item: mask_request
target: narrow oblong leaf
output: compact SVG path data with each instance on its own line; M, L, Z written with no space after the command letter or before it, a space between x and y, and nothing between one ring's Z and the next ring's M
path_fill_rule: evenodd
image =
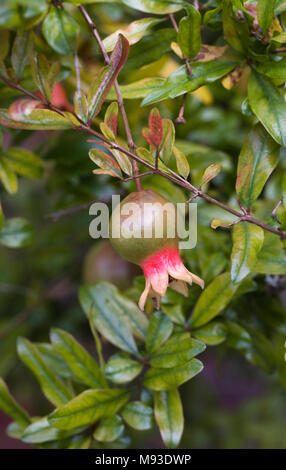
M31 30L27 30L25 31L18 31L18 32L13 45L11 57L11 62L17 78L20 78L25 67L28 63L32 45L32 39Z
M157 351L152 354L150 360L150 366L157 368L170 368L178 366L185 363L191 359L205 350L205 344L199 341L193 339L189 337L173 341L172 339L169 341Z
M35 444L57 440L70 436L71 432L70 431L60 430L56 428L52 427L48 421L47 416L34 422L27 427L26 428L22 436L22 440L27 443Z
M178 173L186 179L188 176L190 172L190 167L187 159L183 152L175 146L173 148L173 152L175 156Z
M280 148L278 145L261 125L256 125L250 132L244 142L239 157L237 171L236 191L242 204L246 207L250 207L253 203L260 195L267 180L277 165L279 160Z
M231 280L236 283L240 282L243 279L250 273L256 262L258 254L262 247L264 238L264 230L259 226L243 222L242 222L234 226L233 231L233 245L231 257Z
M196 328L205 324L211 320L223 310L232 298L239 284L234 284L231 280L230 273L223 273L211 282L200 296L191 318L192 327Z
M107 170L110 175L116 177L122 178L122 175L121 170L116 160L112 157L106 153L97 148L89 150L89 156L91 160L95 163L103 170Z
M143 365L137 361L129 358L129 357L122 354L116 354L110 358L106 364L104 371L106 378L111 381L115 383L121 384L126 383L131 381L139 375L143 369Z
M264 33L268 30L271 25L274 14L274 9L276 1L277 0L258 0L257 8L257 12L258 22L261 28Z
M48 418L50 424L55 427L68 430L91 424L102 418L112 417L129 399L129 393L122 389L106 389L102 390L88 390L83 392L66 404L60 407L50 414Z
M175 448L179 445L184 427L184 421L182 405L179 393L177 389L167 391L155 392L155 404L154 408L155 418L163 440L167 448Z
M100 282L92 286L87 285L80 288L80 300L82 307L87 315L101 334L113 344L125 351L137 355L138 351L136 344L132 335L131 324L141 335L146 327L146 316L143 321L142 313L135 304L128 299L121 295L115 287L105 282Z
M179 23L179 26L177 39L181 50L185 56L191 59L197 55L201 48L201 33L200 29L201 23L201 15L199 11L192 5L188 5L186 9L187 11L187 16L182 18Z
M123 99L131 99L144 98L148 94L156 90L161 87L164 82L164 78L154 77L146 78L131 83L126 85L120 85L120 91ZM116 99L116 93L114 87L113 87L108 94L107 99L112 100Z
M88 106L89 118L92 118L97 115L100 111L103 103L116 79L120 71L124 65L127 59L129 51L129 45L128 41L124 36L120 34L114 49L110 57L110 63L102 69L91 86L88 95Z
M74 105L74 109L77 116L85 123L88 121L88 107L87 98L85 94L82 90L77 90L74 94L73 101Z
M19 424L22 426L28 426L30 423L30 418L28 414L16 401L11 395L6 384L0 376L0 409L4 412Z
M12 248L24 247L30 245L34 239L34 231L33 227L30 222L25 219L19 217L17 218L12 218L5 220L0 231L0 244Z
M162 120L163 132L162 139L159 150L159 155L162 161L167 164L171 157L173 150L174 143L175 139L175 128L173 123L170 119L163 118Z
M274 85L265 77L259 74L254 70L252 70L248 85L248 97L251 108L254 113L259 120L276 142L282 146L286 146L286 132L285 128L286 114L286 104L283 92Z
M79 26L70 14L66 12L66 10L52 6L48 14L45 18L42 27L42 31L45 38L47 42L54 50L60 54L71 54L75 47L77 34L79 30Z
M154 0L120 0L129 7L130 7L143 12L155 14L168 14L183 9L185 3L181 0L179 0L172 2L172 0L156 0L154 3Z
M191 359L190 361L175 367L169 368L153 368L149 369L144 378L143 384L148 388L155 391L168 390L178 387L185 382L189 380L199 373L203 369L203 365L200 360L195 359Z
M22 338L18 338L17 343L17 351L19 356L26 366L33 372L40 384L43 392L49 401L53 404L57 406L67 402L73 397L70 392L64 384L45 364L36 346L26 339Z
M53 111L46 109L34 109L25 115L23 115L21 119L19 117L17 120L13 119L8 111L4 109L0 109L0 124L10 128L29 130L53 130L68 129L74 127L70 120L59 114Z
M159 311L153 313L149 321L149 325L146 337L146 350L148 353L152 353L161 347L164 342L169 338L173 330L173 324L171 320L163 313Z
M11 166L14 171L19 174L33 179L36 178L40 178L43 174L44 167L41 159L34 153L28 150L14 147L10 147L10 148L6 150L5 155Z
M17 192L18 186L18 180L16 175L9 160L7 159L2 155L1 157L0 155L0 180L3 185L7 191L11 194L13 194Z
M104 122L108 128L112 131L113 134L116 138L117 133L118 113L118 106L117 102L112 102L108 107L105 113Z
M221 322L217 321L213 321L208 324L201 327L193 330L193 336L197 339L203 342L207 345L217 345L221 343L226 339L227 335L227 328L225 324Z
M153 408L144 403L139 401L133 401L135 402L130 402L123 407L122 412L122 416L124 420L128 425L134 429L139 430L147 430L152 428L154 424L154 419L153 412Z
M84 383L92 388L102 388L106 387L106 381L96 361L90 355L71 335L60 329L51 329L51 339L52 345L56 352L58 352L63 358L77 378Z

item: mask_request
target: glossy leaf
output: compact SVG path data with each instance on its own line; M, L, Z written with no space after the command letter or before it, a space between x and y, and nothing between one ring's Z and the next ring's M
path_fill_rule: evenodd
M64 384L45 364L36 346L26 339L22 338L18 338L17 345L17 352L24 364L33 372L40 384L43 392L49 401L53 404L57 406L67 402L73 397L70 392Z
M153 409L149 406L142 402L138 401L130 402L122 408L122 416L124 420L128 425L134 429L139 430L148 430L152 428L154 424Z
M55 7L51 7L51 8L43 23L42 27L42 31L45 38L47 42L54 50L60 54L70 54L74 51L76 43L77 34L79 31L79 26L70 14L63 9Z
M258 256L257 262L255 266L254 265L254 270L259 273L277 275L275 274L286 275L286 255L285 250L282 243L277 236L268 232L265 232L264 243L262 248Z
M277 165L279 160L280 148L279 146L264 129L261 125L256 125L251 131L245 140L239 156L237 172L236 191L242 204L246 207L250 207L253 203L260 195L267 180Z
M92 388L102 388L106 387L106 382L102 373L96 361L90 355L71 335L60 329L51 329L51 339L52 345L56 352L58 352L63 358L77 378L84 383Z
M119 438L122 434L124 430L124 425L120 416L116 415L109 418L103 419L97 427L93 435L94 439L101 442L110 442L114 441Z
M177 389L174 389L169 391L163 391L155 393L155 405L154 409L155 417L158 426L163 440L167 448L173 449L179 445L182 435L184 427L184 421L182 405L179 393Z
M207 323L215 317L227 306L234 294L238 286L237 284L232 283L231 278L229 273L223 273L211 282L202 293L199 298L191 318L192 327L197 328Z
M283 146L286 144L286 133L284 124L286 119L286 103L282 91L277 88L266 78L256 72L257 71L252 70L248 85L248 96L250 105L252 110L256 116L273 138L279 144Z
M6 384L5 384L4 380L0 377L0 409L22 426L28 426L30 422L30 418L26 411L21 407L11 395Z
M212 346L213 345L217 345L221 343L226 339L227 333L227 329L224 323L216 321L214 321L194 330L193 331L193 336L197 339L203 342L208 345Z
M138 20L131 23L124 29L119 29L115 32L110 35L103 40L103 44L108 53L113 50L119 35L122 34L128 41L130 45L137 43L144 35L146 31L159 23L163 21L162 19L149 17L151 18L145 18Z
M13 248L24 247L30 245L34 239L34 231L32 225L26 220L22 218L11 218L4 221L3 225L0 231L0 244L4 245L8 247Z
M88 107L89 117L92 118L97 115L100 111L102 105L116 79L120 71L124 65L127 59L129 51L129 45L128 41L124 36L120 34L117 41L116 45L110 57L110 64L104 67L94 81L91 86L87 97L88 103Z
M267 60L267 59L260 63L256 65L256 69L259 74L266 75L267 77L271 79L286 80L286 59L284 58L281 60L277 61L271 60Z
M87 98L85 94L82 90L78 90L76 91L75 91L73 99L74 107L75 112L79 119L83 121L85 124L88 120L88 107Z
M277 4L276 0L258 0L257 8L257 12L258 22L261 28L264 33L268 30L271 25L274 14L274 9L276 2Z
M182 304L166 305L163 304L162 307L163 312L175 323L180 325L184 325L185 323L185 317L183 311Z
M232 0L225 0L223 4L223 16L222 14L224 36L229 44L236 50L243 53L247 52L249 41L249 31L248 26L244 18L241 21L237 21L234 12L233 4Z
M122 389L105 389L103 390L88 390L83 392L66 404L53 411L48 419L51 425L60 429L75 429L82 426L91 424L100 419L112 417L128 400L129 396L128 392Z
M26 115L21 119L16 120L12 119L9 113L4 109L0 109L0 123L6 127L11 128L29 130L53 130L68 129L73 127L73 124L67 119L63 116L53 111L46 109L33 109L30 113Z
M201 353L205 349L205 345L199 341L194 340L190 338L184 338L181 340L172 341L172 339L169 341L157 351L151 354L150 365L156 368L170 368L178 366L185 363L191 359L195 356Z
M48 79L49 77L50 66L48 61L44 55L35 53L31 57L30 59L32 76L35 84L42 94L48 101L51 101L52 93L52 88L50 83Z
M126 85L120 85L120 91L123 99L131 99L144 98L148 94L156 90L161 87L162 83L165 83L163 78L156 77L154 78L145 78L141 80L136 81ZM113 87L106 98L112 100L116 99L116 93Z
M72 433L69 431L65 431L52 427L49 423L46 417L35 421L26 428L22 436L22 440L27 443L31 444L35 444L57 440L62 439L69 436Z
M147 320L145 316L134 303L119 293L119 291L112 285L104 282L100 282L92 286L83 286L80 290L80 301L84 310L100 333L113 344L123 350L134 354L138 354L137 347L131 332L131 327L138 334L144 336L147 326Z
M236 61L226 61L219 59L218 60L206 62L197 62L191 63L192 73L192 77L190 78L186 65L180 67L168 77L161 87L147 95L143 100L142 105L149 105L163 100L169 98L174 98L183 94L194 91L203 85L217 80L231 71L236 65Z
M123 354L116 354L110 358L106 364L104 371L106 378L111 381L115 383L121 384L126 383L131 381L139 375L143 369L143 365L137 361L134 360Z
M118 106L117 102L112 102L108 107L105 113L104 122L108 128L112 131L113 134L116 138L117 133L118 113Z
M171 320L163 312L157 311L152 314L149 321L149 325L146 338L146 350L148 353L152 353L157 350L161 348L162 344L168 339L172 332L173 328L173 324Z
M185 382L189 380L199 373L203 368L203 364L199 360L195 359L191 359L190 361L178 366L171 368L151 368L146 374L144 378L143 384L148 388L155 391L170 390L176 387L178 387Z
M175 145L173 148L174 157L175 156L178 173L186 179L187 179L188 176L190 172L190 167L187 159L183 152L178 148Z
M181 50L185 56L191 59L197 55L201 48L201 32L200 28L201 24L201 15L199 11L192 5L188 5L187 9L187 16L182 18L179 24L178 35L177 39Z
M264 230L260 227L246 222L242 222L234 226L233 231L233 247L231 257L231 278L234 283L237 283L243 280L252 270L257 260L258 254L262 247L264 238Z
M6 159L4 155L0 155L0 180L3 185L7 191L11 194L13 194L17 192L18 186L18 182L17 177L13 169L11 164L7 158Z
M175 128L173 122L169 119L163 118L162 121L162 125L163 129L162 138L159 150L159 155L162 161L167 164L171 157L173 150L175 138Z

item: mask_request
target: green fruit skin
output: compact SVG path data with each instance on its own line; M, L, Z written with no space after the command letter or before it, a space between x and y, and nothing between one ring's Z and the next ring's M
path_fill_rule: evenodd
M110 219L109 230L110 241L113 247L120 255L133 263L140 265L145 261L147 257L158 252L167 246L178 246L178 236L170 238L167 232L167 217L170 225L176 226L176 208L171 202L152 190L143 190L138 192L134 192L128 195L114 210ZM112 233L114 223L117 229L119 224L121 229L123 224L132 214L132 210L126 215L121 214L123 207L130 203L137 203L142 213L145 202L151 204L154 211L147 221L139 216L136 220L132 219L134 237L128 238L123 237L120 230L120 238L115 238ZM162 232L163 236L155 239L154 232L155 221L159 221L159 212L162 205L167 204L172 205L173 210L166 209L168 216L164 216L163 221ZM144 238L144 228L152 229L153 236L150 238ZM157 208L155 203L159 203L161 206Z

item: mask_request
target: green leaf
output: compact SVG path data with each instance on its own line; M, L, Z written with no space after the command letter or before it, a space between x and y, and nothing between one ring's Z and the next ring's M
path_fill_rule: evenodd
M4 412L19 424L22 426L27 426L30 422L30 418L26 411L22 408L10 394L8 388L3 380L0 376L0 409Z
M22 218L12 218L5 221L0 232L0 244L13 248L24 247L30 245L34 239L34 231L32 226L29 222Z
M126 383L131 381L138 376L141 372L143 368L142 364L136 361L131 359L127 356L123 354L116 354L111 357L108 361L105 367L104 372L107 379L115 383L121 384Z
M284 58L278 61L270 60L266 59L262 62L256 65L256 69L259 74L265 75L269 78L271 79L286 80L286 59Z
M258 254L262 247L264 238L264 231L261 227L245 222L241 222L233 227L233 247L231 255L231 279L234 283L238 283L244 279L252 270L257 260Z
M70 54L74 51L76 44L77 33L79 32L79 26L70 14L63 9L62 8L52 7L49 12L44 21L42 27L42 31L45 38L50 47L60 54Z
M48 80L49 76L50 66L48 61L44 55L35 53L35 54L31 55L31 71L34 82L41 92L45 98L49 101L51 100L52 92L52 87Z
M74 374L80 381L92 388L102 388L106 387L106 381L96 361L90 355L71 335L60 329L51 329L51 339L52 345L56 352L60 354Z
M10 0L2 0L0 7L0 26L8 29L11 28L19 27L21 23L22 19L21 18L18 10L18 6L14 4L12 4Z
M258 0L257 11L258 22L263 32L266 33L269 28L271 25L274 15L274 10L275 4L278 0Z
M34 422L27 427L24 432L22 436L22 440L27 443L34 444L58 440L65 438L71 435L71 431L66 431L60 430L51 426L48 421L47 416Z
M167 341L173 330L173 324L171 320L163 313L158 311L153 313L149 321L149 325L146 338L146 350L148 353L152 353L160 348L165 341Z
M0 157L0 180L7 191L11 194L13 194L17 192L18 186L18 182L17 177L9 161L5 157L3 154Z
M160 23L164 20L156 18L149 17L151 18L145 18L138 20L131 23L124 29L119 29L103 40L103 44L107 52L109 52L113 50L119 35L120 34L124 35L128 41L130 45L137 43L144 35L147 30Z
M178 173L184 178L186 179L188 176L190 172L190 167L187 159L183 152L175 146L173 148L173 152L175 156Z
M127 85L120 85L120 91L123 99L131 99L144 98L148 94L158 89L164 82L163 78L156 77L154 78L146 78L131 83ZM112 88L107 97L107 99L112 100L116 99L116 93L114 88Z
M185 323L185 317L183 311L182 305L177 303L173 305L162 305L162 309L165 314L175 323L180 325L184 325Z
M155 0L157 1L151 0L120 0L121 2L129 7L143 12L155 14L167 14L175 12L181 10L185 3L181 0L174 1L170 0Z
M152 428L154 424L153 409L149 406L142 402L138 401L130 402L122 408L122 416L125 421L128 425L134 429L139 430L148 430Z
M265 232L264 243L262 248L258 256L257 262L255 266L254 265L254 270L259 273L277 275L275 274L286 275L286 255L285 250L281 241L276 235L269 232Z
M43 392L49 401L53 404L57 406L67 402L73 397L62 381L46 366L36 346L26 339L22 338L18 338L17 343L17 351L19 356L26 366L33 372L40 384Z
M188 16L184 17L180 20L177 39L181 50L185 56L191 59L197 55L201 48L201 32L200 28L201 24L201 15L197 9L193 5L188 5L186 8Z
M111 130L113 135L116 136L117 134L118 114L118 103L116 102L112 102L108 107L105 113L104 122L107 127Z
M29 62L30 55L32 46L32 39L31 30L25 31L18 31L17 35L13 44L12 52L11 57L11 62L17 78L20 78L25 67Z
M163 118L162 120L163 132L162 140L159 149L159 154L160 158L163 162L167 164L172 155L175 138L175 128L173 122L169 119Z
M9 114L6 109L0 109L0 124L9 128L21 129L28 130L53 130L68 129L74 127L70 120L63 116L53 111L46 109L33 109L30 113L26 115L20 120L13 120Z
M216 321L213 321L201 327L196 329L192 332L194 337L208 345L217 345L221 343L226 339L227 333L227 329L224 323Z
M227 306L234 294L238 286L238 285L231 282L230 273L223 273L211 282L203 292L202 292L196 305L191 320L192 327L196 328L207 323L215 317Z
M248 96L250 105L256 116L273 138L277 142L282 146L286 145L286 134L285 130L286 110L286 105L283 92L277 88L266 78L256 72L257 71L252 70L248 85Z
M206 62L195 62L190 64L192 69L192 77L190 78L186 65L184 65L175 70L164 82L161 87L147 95L142 102L142 105L148 105L170 98L174 98L188 92L193 92L204 84L211 83L221 78L232 70L237 64L237 62L220 59Z
M92 118L97 115L100 111L102 105L116 79L120 71L124 65L127 59L129 51L129 44L127 39L123 35L119 34L117 42L113 51L110 57L110 64L104 67L103 68L92 84L89 90L87 99L88 105L89 118Z
M41 343L37 342L35 344L40 353L42 358L47 366L51 369L55 371L59 375L65 378L71 379L77 381L78 381L77 377L73 373L64 360L62 356L55 351L50 343Z
M68 449L88 449L90 446L92 442L92 438L89 436L83 436L79 435L72 438L71 437L71 442L68 446Z
M173 341L172 339L169 341L156 352L151 355L150 361L150 365L155 368L170 368L178 366L185 363L200 353L205 350L205 345L199 341L194 340L190 338L184 338Z
M3 226L4 220L5 220L2 208L1 201L0 202L0 232Z
M232 0L225 0L223 4L223 16L222 14L224 36L228 43L236 50L243 53L247 52L249 41L249 29L245 19L238 21L234 13L233 4Z
M42 160L38 156L32 152L25 149L11 147L5 151L5 156L9 162L13 170L20 175L22 175L33 179L42 177L44 168Z
M116 415L109 418L102 420L96 429L93 435L94 439L101 442L110 442L114 441L119 438L122 434L124 430L124 425L120 416Z
M50 424L60 429L74 429L85 425L89 425L102 418L112 417L129 399L129 393L122 389L106 389L102 390L88 390L83 392L66 404L55 410L49 417Z
M88 107L87 98L85 94L82 90L76 90L74 94L73 100L75 113L78 117L80 119L85 123L89 122L88 121Z
M134 303L119 293L115 286L105 282L101 282L91 286L87 285L80 288L80 300L82 307L87 315L101 334L113 344L125 351L137 355L138 353L137 347L131 332L131 326L143 336L146 326L147 319L144 315Z
M154 409L155 417L158 426L163 440L167 448L175 448L179 445L182 435L184 427L184 421L182 405L179 393L177 389L174 389L169 391L163 391L155 393L155 405Z
M199 373L203 368L203 364L199 360L195 359L191 359L190 361L181 365L171 368L151 368L146 374L144 378L143 384L148 388L155 391L168 390L178 387L185 382L189 380Z
M260 195L267 180L277 165L279 160L280 150L279 146L264 129L261 125L256 125L247 136L242 147L239 157L237 172L236 191L242 204L249 208Z

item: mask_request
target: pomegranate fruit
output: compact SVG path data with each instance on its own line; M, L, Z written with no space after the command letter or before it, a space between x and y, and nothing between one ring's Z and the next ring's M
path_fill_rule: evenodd
M192 284L192 281L204 289L204 281L200 278L187 270L180 257L178 247L179 241L176 230L176 208L171 202L152 190L144 190L130 194L114 209L110 221L110 240L113 247L121 256L142 267L145 277L145 288L139 300L139 308L143 311L148 295L154 299L156 306L160 305L160 298L164 296L168 286L182 294L188 297L188 289L186 283Z

